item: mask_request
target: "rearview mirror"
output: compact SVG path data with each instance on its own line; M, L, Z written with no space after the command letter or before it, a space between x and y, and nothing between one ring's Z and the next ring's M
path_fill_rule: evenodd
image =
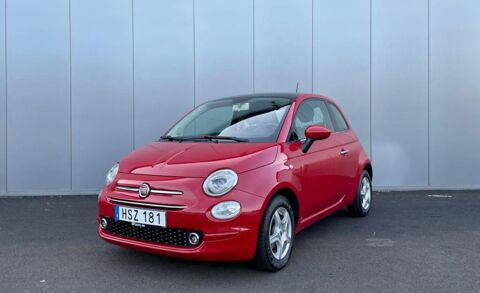
M312 125L308 127L307 127L305 131L305 136L307 140L306 140L302 146L302 153L306 153L311 146L315 140L320 140L328 138L331 134L331 130L323 126L319 125Z

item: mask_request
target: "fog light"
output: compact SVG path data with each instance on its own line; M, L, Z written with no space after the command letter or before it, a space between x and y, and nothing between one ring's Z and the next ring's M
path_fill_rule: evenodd
M104 218L102 218L100 224L101 228L104 229L107 227L108 223L106 219Z
M192 245L197 245L199 242L200 238L198 234L196 233L190 233L188 237L189 243Z
M214 218L222 220L229 219L230 219L236 216L240 213L241 208L239 203L235 201L225 201L219 203L212 208L211 213Z

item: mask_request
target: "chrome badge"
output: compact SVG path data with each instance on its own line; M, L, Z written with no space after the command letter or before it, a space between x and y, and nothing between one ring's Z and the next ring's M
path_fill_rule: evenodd
M139 197L144 198L148 197L150 194L151 189L149 185L150 184L144 183L142 184L141 184L138 191L139 191Z

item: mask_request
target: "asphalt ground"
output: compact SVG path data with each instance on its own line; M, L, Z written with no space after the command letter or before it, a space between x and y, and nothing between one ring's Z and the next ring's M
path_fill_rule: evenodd
M352 218L345 211L341 211L317 223L298 234L290 263L283 271L270 273L255 270L247 263L232 262L222 263L186 261L128 250L102 241L97 235L96 210L96 196L0 198L0 292L175 292L180 291L203 292L395 292L480 292L480 191L419 191L415 192L375 192L371 213L365 218Z

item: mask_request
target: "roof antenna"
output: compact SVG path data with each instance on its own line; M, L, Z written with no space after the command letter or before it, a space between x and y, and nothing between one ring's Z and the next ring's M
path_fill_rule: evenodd
M298 93L299 82L297 80L296 87L296 93Z

